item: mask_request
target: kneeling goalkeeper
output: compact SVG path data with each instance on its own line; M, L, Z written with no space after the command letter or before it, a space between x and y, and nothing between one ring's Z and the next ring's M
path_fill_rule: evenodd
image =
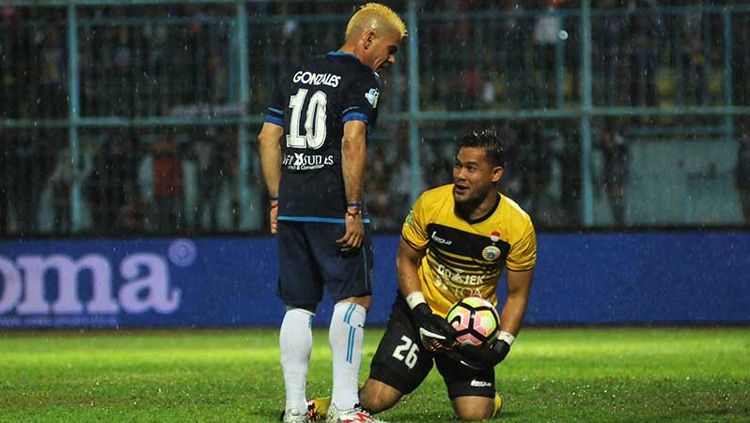
M371 364L369 377L360 391L360 404L374 414L391 408L405 395L416 389L427 376L434 363L444 379L453 408L461 420L481 420L494 417L502 406L502 399L495 389L494 367L506 357L521 327L528 300L536 257L536 240L531 218L514 201L498 192L497 186L503 175L505 159L501 143L493 131L469 132L459 139L453 174L453 183L427 191L418 198L404 224L396 262L399 292L391 312L386 330ZM500 314L500 334L497 341L484 347L458 346L455 340L455 332L444 318L451 306L460 299L469 296L480 296L497 305L496 287L503 269L507 268L507 297Z

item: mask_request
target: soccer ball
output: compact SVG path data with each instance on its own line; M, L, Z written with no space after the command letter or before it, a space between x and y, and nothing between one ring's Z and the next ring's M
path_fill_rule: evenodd
M497 338L499 323L499 317L496 310L491 302L483 298L477 297L467 297L460 300L454 304L446 315L446 319L451 326L457 331L457 336L456 340L461 344L467 344L477 346L483 346L484 344L493 342Z

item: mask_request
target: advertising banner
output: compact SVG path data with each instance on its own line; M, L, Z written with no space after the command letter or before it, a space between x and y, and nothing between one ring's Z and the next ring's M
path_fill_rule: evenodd
M278 271L275 239L269 238L234 238L86 240L32 240L0 241L0 328L106 327L111 328L164 327L277 326L281 321L285 308L276 294ZM640 234L538 234L538 259L526 320L527 324L593 324L750 323L750 233L648 233ZM375 236L375 278L373 306L367 317L368 325L384 324L396 294L395 259L399 236ZM326 325L332 308L328 298L318 307L315 325ZM499 289L501 304L504 297L504 280Z

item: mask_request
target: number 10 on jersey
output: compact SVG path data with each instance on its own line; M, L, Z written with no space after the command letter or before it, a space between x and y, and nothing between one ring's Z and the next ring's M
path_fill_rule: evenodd
M290 121L289 133L286 137L287 143L287 147L298 148L304 148L319 149L323 144L326 137L326 113L327 97L324 91L315 91L311 96L306 108L304 128L305 130L305 135L300 135L300 122L305 105L305 101L309 90L301 87L296 93L290 97L289 108L292 109L292 115Z

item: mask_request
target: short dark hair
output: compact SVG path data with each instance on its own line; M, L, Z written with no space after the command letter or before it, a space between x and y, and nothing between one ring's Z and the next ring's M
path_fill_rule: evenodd
M487 156L494 166L505 167L505 153L503 148L503 144L495 130L491 129L485 129L476 131L470 131L461 136L458 141L457 151L465 147L481 148L485 149Z

